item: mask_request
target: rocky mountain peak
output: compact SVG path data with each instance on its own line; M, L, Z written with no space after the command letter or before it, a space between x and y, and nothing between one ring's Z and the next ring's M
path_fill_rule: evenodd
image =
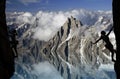
M74 34L77 31L77 29L80 29L80 27L82 26L82 23L78 20L72 16L70 18L67 19L67 21L64 23L64 25L61 27L61 29L59 30L59 34L62 39L63 40L67 39L67 37L69 38L70 36L72 36L72 34ZM68 37L69 36L69 37Z
M68 18L67 22L65 24L67 23L70 27L71 25L71 29L72 28L75 29L73 28L78 28L82 26L82 25L81 21L78 20L72 16L69 18ZM63 24L63 26L64 26L64 25Z

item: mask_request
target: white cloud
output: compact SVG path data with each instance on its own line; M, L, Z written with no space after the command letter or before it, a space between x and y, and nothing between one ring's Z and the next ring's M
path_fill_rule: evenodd
M40 1L41 0L18 0L21 2L26 5L30 3L36 3Z
M31 13L27 12L23 13L22 15L18 16L16 22L20 24L27 23L31 24L32 22L33 24L32 18L33 20L33 17Z
M32 74L37 76L37 79L63 79L59 73L55 68L53 65L46 61L47 62L43 62L36 64L34 64L33 67Z
M36 16L38 19L38 27L34 30L35 32L34 36L33 37L33 38L41 40L47 41L51 38L53 37L60 27L64 24L67 19L67 15L66 17L62 12L55 13L57 12L45 12L41 11L37 13Z

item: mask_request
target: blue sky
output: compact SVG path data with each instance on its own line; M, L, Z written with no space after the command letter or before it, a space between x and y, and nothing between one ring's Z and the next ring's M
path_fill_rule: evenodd
M7 0L7 6L6 11L13 11L11 12L16 11L26 11L33 12L37 12L41 10L52 11L65 11L75 9L80 9L95 10L111 10L112 8L112 0Z

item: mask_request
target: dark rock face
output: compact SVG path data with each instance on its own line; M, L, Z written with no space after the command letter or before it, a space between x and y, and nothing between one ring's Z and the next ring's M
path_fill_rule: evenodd
M0 3L1 10L0 11L0 26L1 24L0 29L0 38L1 36L0 41L0 52L1 50L0 55L1 53L0 58L0 79L8 79L13 75L14 71L14 58L13 51L11 50L9 41L8 36L7 27L6 23L5 10L5 4L6 0L1 0Z
M113 0L113 7L112 5L113 9L113 18L114 30L116 38L117 49L116 58L115 67L114 65L115 68L117 79L120 79L120 40L119 42L120 38L120 32L119 34L120 30L119 32L120 26L120 21L119 23L120 19L120 14L119 16L120 12L120 9L119 4L120 6L120 1L118 0Z

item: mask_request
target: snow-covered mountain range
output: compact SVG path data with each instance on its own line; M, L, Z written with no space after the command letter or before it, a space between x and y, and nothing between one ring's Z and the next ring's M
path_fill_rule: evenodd
M37 13L33 15L31 13L27 12L23 12L7 13L7 24L9 28L14 28L17 30L19 43L18 48L19 57L15 59L16 66L16 70L15 75L11 78L14 79L115 79L115 75L113 65L114 64L111 60L111 56L109 51L105 48L103 42L101 41L97 44L93 45L92 42L93 42L99 38L100 32L101 30L105 30L107 32L112 26L112 15L111 11L89 11L81 9L82 10L75 10L63 12L62 11L56 12L48 12L40 11ZM115 41L113 31L110 35L110 37L111 41L115 49Z

